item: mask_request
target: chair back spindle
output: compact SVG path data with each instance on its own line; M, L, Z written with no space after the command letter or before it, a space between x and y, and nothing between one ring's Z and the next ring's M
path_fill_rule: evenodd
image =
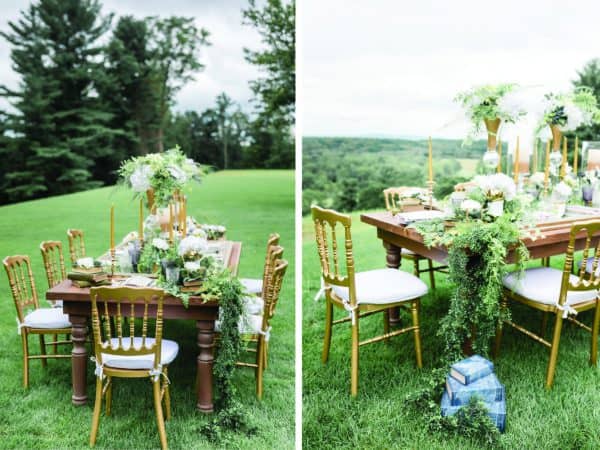
M4 257L3 264L7 274L11 291L17 312L18 318L20 323L24 323L25 312L26 308L37 309L39 306L35 284L29 257L25 255L17 255L13 256Z
M600 231L600 220L586 220L574 223L571 228L569 241L566 253L559 302L560 305L565 304L568 291L578 291L595 290L600 289L600 238L594 235ZM576 276L576 280L572 280L571 275L574 264L576 241L585 236L585 244L582 253L582 261Z
M45 241L40 244L40 248L49 288L51 288L55 286L66 278L66 274L62 249L62 243L59 241Z
M312 216L315 228L316 242L321 265L322 277L325 284L347 287L349 290L350 305L356 306L355 272L351 232L351 217L347 215L331 210L324 209L317 206L312 206ZM343 243L345 268L341 267L340 260L338 240L342 239L343 235ZM339 237L336 229L339 227L343 234Z
M68 229L67 233L69 245L69 251L71 263L75 264L78 259L86 256L86 253L84 239L84 234L82 230L76 229Z
M92 303L92 325L94 336L96 360L102 365L101 356L103 354L131 356L154 354L154 368L157 368L161 360L161 346L163 326L163 306L164 292L160 289L151 288L109 287L92 287L90 291ZM136 308L143 308L141 328L141 336L135 336L135 324ZM154 342L150 345L146 346L148 335L149 323L151 319L155 319L154 330ZM123 334L124 316L130 316L128 335ZM141 339L141 346L135 346L133 342L136 337ZM114 329L113 331L110 317L114 317ZM104 334L101 329L101 318L104 323ZM149 314L151 306L155 310L154 314Z
M289 263L286 260L278 258L274 263L274 267L266 297L264 298L265 304L262 327L263 331L269 330L270 320L273 318L281 290L283 279Z

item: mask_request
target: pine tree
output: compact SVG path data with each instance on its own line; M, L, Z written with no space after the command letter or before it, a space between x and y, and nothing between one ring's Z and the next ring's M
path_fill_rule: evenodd
M21 76L19 87L13 91L3 86L0 95L10 98L17 112L8 115L7 126L16 137L7 147L12 153L10 172L5 175L2 188L11 202L45 195L60 194L94 187L103 183L93 180L104 178L108 169L96 163L111 153L111 144L115 132L106 126L110 118L97 95L97 84L102 72L101 63L97 61L102 49L98 42L110 25L111 16L102 17L100 3L96 0L40 0L21 13L20 20L9 23L10 32L0 33L12 46L11 55L14 70Z

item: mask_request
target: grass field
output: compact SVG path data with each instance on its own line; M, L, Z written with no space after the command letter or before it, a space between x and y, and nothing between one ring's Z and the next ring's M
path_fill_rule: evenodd
M439 321L447 310L451 287L444 274L436 274L437 290L424 298L421 311L424 370L416 369L412 334L392 338L389 344L377 343L361 348L359 393L357 399L350 398L350 330L347 324L334 326L330 358L326 366L320 363L324 325L324 301L316 302L312 299L319 288L319 267L311 220L305 217L303 224L303 441L305 448L326 449L352 448L469 449L479 448L477 444L466 440L428 433L426 424L419 415L405 405L405 395L421 386L422 377L442 349L441 339L436 336ZM507 429L502 438L503 447L509 449L600 449L600 409L596 406L600 396L600 369L589 367L589 334L569 324L563 329L554 389L548 393L543 386L549 353L544 347L513 330L506 330L501 355L496 362L496 374L506 387L507 403ZM357 271L385 267L385 253L373 227L360 223L359 213L352 214L354 250ZM382 314L361 319L361 340L382 332ZM530 310L514 308L512 313L516 320L538 329L541 317ZM580 319L590 324L590 314L580 314ZM412 264L404 263L402 269L412 272ZM553 258L553 266L561 267L560 258ZM347 313L336 309L338 318Z
M262 402L256 401L253 370L239 369L234 380L253 424L258 426L258 434L250 438L230 434L223 446L229 448L293 448L294 436L294 189L293 171L227 171L213 174L189 193L188 213L202 222L224 224L228 230L228 239L243 241L240 276L261 277L266 240L270 232L280 232L285 257L290 262L273 325L269 365L264 381L265 393ZM22 355L20 338L16 333L15 312L6 277L2 274L0 288L3 299L0 306L0 448L33 449L88 448L93 403L78 408L71 404L71 361L52 360L45 371L37 360L31 364L29 391L22 388ZM137 226L137 204L126 189L103 188L96 190L7 206L0 208L0 255L27 254L31 257L39 296L43 305L46 285L39 248L41 240L61 240L67 249L66 229L71 227L85 230L88 255L100 255L109 246L109 207L115 203L116 237L123 236ZM180 353L169 370L172 393L172 419L165 425L170 448L212 448L197 431L207 418L195 409L193 383L195 376L196 337L195 324L189 321L166 321L164 337L180 342ZM118 380L115 386L112 417L101 417L97 448L118 449L159 448L150 383L139 380L126 381ZM94 374L90 363L88 367L88 398L94 399ZM37 350L37 341L32 338L30 347Z

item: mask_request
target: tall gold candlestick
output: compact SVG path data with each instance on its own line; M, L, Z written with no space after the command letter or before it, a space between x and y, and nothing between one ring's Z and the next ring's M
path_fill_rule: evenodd
M501 173L502 169L502 159L501 161L502 155L502 143L500 139L498 139L498 159L497 172L500 173Z
M514 180L515 184L518 184L519 172L519 160L520 154L519 137L517 137L516 149L515 152L514 173Z
M432 156L432 141L431 137L429 137L428 144L428 178L429 182L433 182L433 177Z
M139 206L139 231L138 231L140 243L143 243L144 239L143 223L144 219L143 204L143 199L140 199Z
M547 194L548 188L549 179L550 161L550 140L547 141L545 156L545 166L544 187L544 193Z
M114 203L110 210L110 246L111 268L111 276L114 275L115 269L115 239L114 234L115 236L114 223Z
M574 158L573 167L573 171L576 177L577 177L578 169L578 138L576 135L575 139Z
M183 237L186 237L187 233L187 199L184 195L183 200L183 233Z
M561 170L560 172L561 178L564 178L566 174L567 158L567 139L565 136L563 139L563 148L562 159Z
M532 169L531 174L536 173L538 169L538 142L537 137L534 141L533 156L532 165Z
M172 244L173 240L173 205L171 202L169 205L169 240Z

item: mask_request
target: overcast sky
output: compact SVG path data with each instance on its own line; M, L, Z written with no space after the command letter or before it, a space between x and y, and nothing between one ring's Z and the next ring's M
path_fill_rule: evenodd
M542 85L544 90L566 90L584 63L600 55L600 1L509 0L484 2L470 0L435 1L427 0L411 1L303 0L301 23L303 44L301 86L303 105L303 135L340 136L371 135L463 137L467 127L452 99L460 91L477 84L516 82L522 85Z
M243 47L257 49L261 46L259 34L250 26L242 24L241 10L249 5L246 0L102 0L104 14L114 12L116 16L129 14L140 18L151 15L166 16L174 15L194 17L197 26L206 28L211 34L209 40L213 44L202 52L202 60L206 67L204 71L198 74L195 80L186 85L178 95L176 109L181 110L191 109L201 111L213 105L215 97L221 92L225 92L248 111L253 108L248 103L252 95L247 82L258 77L258 71L244 60ZM17 75L12 71L10 61L10 49L6 41L0 38L0 84L15 86L18 81ZM29 5L30 1L8 0L0 0L0 26L3 31L8 29L7 22L18 19L20 11ZM0 98L0 108L7 108L7 103ZM119 18L115 17L113 24Z

